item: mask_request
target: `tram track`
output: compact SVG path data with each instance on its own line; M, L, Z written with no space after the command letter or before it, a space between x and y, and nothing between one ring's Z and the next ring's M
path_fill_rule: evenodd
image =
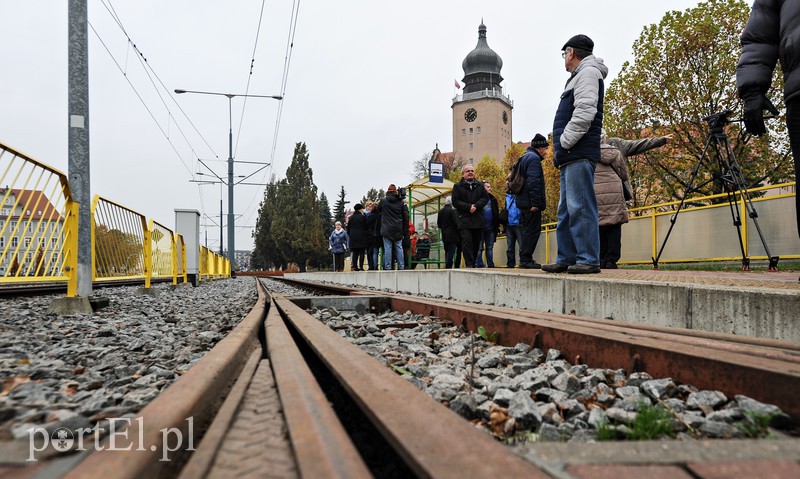
M296 469L287 467L285 476L328 477L498 477L571 477L558 465L566 451L553 444L545 447L547 459L526 453L526 460L410 384L305 311L311 299L269 293L258 279L259 300L242 322L189 371L136 415L142 421L132 421L126 432L142 446L130 451L110 450L85 451L64 476L71 478L108 477L218 477L221 452L237 427L236 419L248 408L245 397L258 375L273 374L284 425L274 427L277 435L289 442L282 458L270 457L272 449L243 449L241 465L259 463L268 468L289 459ZM499 343L511 345L521 342L545 349L558 347L575 364L588 363L601 367L640 370L732 394L743 394L777 405L794 418L800 417L795 398L800 394L800 368L795 344L765 340L728 341L724 334L669 334L666 328L632 327L620 323L451 301L282 280L310 292L334 294L332 301L344 296L383 308L436 317L438 321L476 331L478 325L499 333ZM179 449L164 441L164 430L178 431L186 438L193 434L194 447ZM773 448L792 458L798 453L797 440L773 441ZM392 323L391 328L414 328L414 321ZM709 454L711 460L724 456L725 452Z

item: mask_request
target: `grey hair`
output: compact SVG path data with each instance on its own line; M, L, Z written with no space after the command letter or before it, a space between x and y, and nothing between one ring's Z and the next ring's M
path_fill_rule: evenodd
M451 196L447 196L445 199L445 204L448 205L452 205L452 200Z

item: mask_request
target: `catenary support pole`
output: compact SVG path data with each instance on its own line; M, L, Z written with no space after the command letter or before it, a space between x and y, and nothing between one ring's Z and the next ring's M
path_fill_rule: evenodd
M68 125L68 173L70 188L73 196L79 203L78 249L77 268L78 279L77 296L89 297L92 292L92 268L91 222L90 218L91 204L90 177L89 124L88 54L87 15L87 0L69 0L68 11Z

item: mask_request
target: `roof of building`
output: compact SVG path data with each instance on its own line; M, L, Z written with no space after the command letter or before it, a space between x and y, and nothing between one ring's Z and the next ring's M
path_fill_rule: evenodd
M500 74L503 64L501 57L493 50L488 45L486 38L486 27L482 22L479 27L479 36L477 45L465 58L462 63L465 77L478 73L487 73L498 77L497 83L503 80Z
M15 199L16 207L22 209L22 214L12 214L8 216L0 216L0 218L10 218L26 220L31 219L49 221L62 221L62 216L58 210L42 191L34 190L29 190L11 189L10 192ZM0 190L0 195L4 197L8 190Z

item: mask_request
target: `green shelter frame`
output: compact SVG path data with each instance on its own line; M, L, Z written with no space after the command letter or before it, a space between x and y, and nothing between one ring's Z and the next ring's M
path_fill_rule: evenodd
M430 267L444 268L445 262L443 247L437 221L438 212L445 206L445 198L451 194L454 183L446 179L441 183L434 183L429 181L429 177L424 177L413 182L406 187L409 217L419 236L424 232L429 234L431 246L429 258L416 260L410 254L407 263L413 267L417 265L423 265L426 269Z

